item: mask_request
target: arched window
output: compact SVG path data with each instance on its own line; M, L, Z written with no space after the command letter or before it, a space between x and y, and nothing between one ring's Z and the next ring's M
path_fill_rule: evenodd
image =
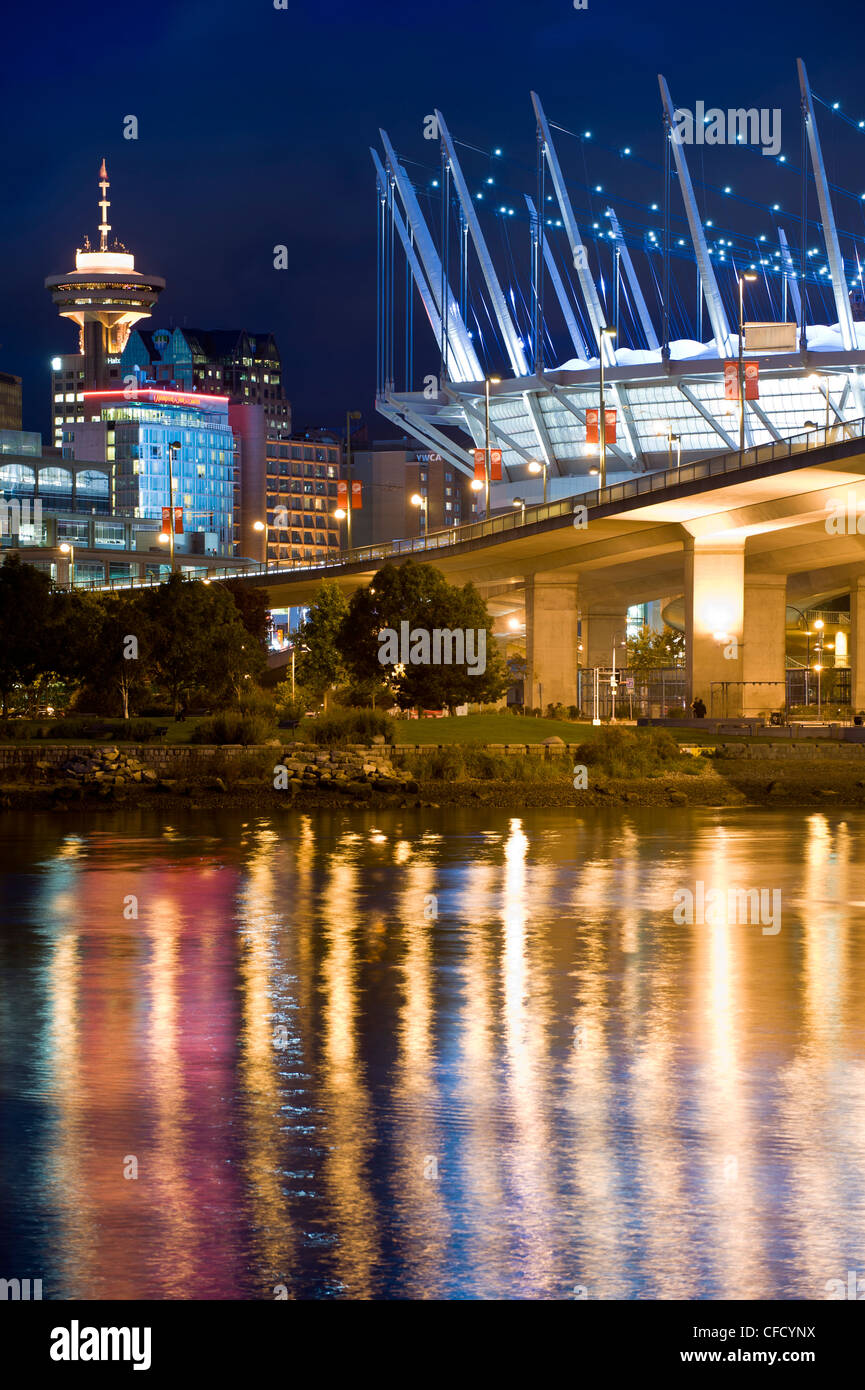
M20 464L5 464L0 466L0 491L21 492L33 493L35 484L35 470Z
M50 467L39 470L39 483L40 491L61 491L71 493L72 489L72 474L67 470L55 467Z
M109 492L109 479L107 474L94 470L78 471L76 484L78 493L88 493L89 495L108 496Z

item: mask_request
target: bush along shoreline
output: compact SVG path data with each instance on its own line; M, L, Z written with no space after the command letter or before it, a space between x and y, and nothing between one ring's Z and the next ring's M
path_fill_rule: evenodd
M387 743L388 732L372 734L370 743L354 743L355 726L341 717L329 731L325 720L316 726L317 741L285 745L278 739L264 745L144 744L120 748L88 745L0 745L0 808L74 810L147 804L151 808L233 806L270 811L281 808L470 806L482 802L507 808L539 807L771 805L865 807L865 759L860 748L815 749L809 758L768 756L771 750L732 745L698 755L682 750L669 730L602 729L589 742L567 745L556 739L525 752L500 752L478 745L415 748ZM370 728L382 717L370 714Z

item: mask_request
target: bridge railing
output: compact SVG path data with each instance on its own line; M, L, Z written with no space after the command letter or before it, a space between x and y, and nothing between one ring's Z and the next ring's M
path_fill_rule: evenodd
M273 566L251 564L245 568L226 568L221 575L218 569L209 571L209 578L284 576L309 570L314 572L353 564L368 565L411 554L423 554L575 514L583 506L587 512L642 496L651 496L679 486L812 452L821 448L848 440L865 438L865 418L810 429L788 437L741 451L737 450L673 468L639 476L631 480L551 502L527 505L511 512L420 536L353 548L323 560L284 563ZM102 588L146 586L151 580L115 580L112 584L96 585Z

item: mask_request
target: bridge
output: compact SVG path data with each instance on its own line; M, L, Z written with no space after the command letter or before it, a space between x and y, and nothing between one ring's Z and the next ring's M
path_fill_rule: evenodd
M577 667L609 667L613 644L624 635L629 605L683 596L689 700L700 696L709 706L713 687L725 686L728 713L747 715L784 703L787 604L803 607L850 593L851 696L854 709L865 708L865 537L856 529L859 516L865 532L865 419L857 419L747 450L710 458L551 503L541 504L427 536L355 549L325 566L247 572L243 582L267 589L273 608L309 604L321 579L333 579L346 594L368 583L383 564L411 559L435 564L453 584L474 583L488 602L499 631L525 623L527 703L568 703L577 704Z

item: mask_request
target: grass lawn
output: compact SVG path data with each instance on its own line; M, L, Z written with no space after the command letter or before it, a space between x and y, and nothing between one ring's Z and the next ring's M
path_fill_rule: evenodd
M557 736L567 743L578 743L586 741L593 736L595 729L590 723L507 715L478 714L461 717L447 717L439 719L401 720L396 722L395 738L397 745L446 744L522 744L543 742L546 738Z

